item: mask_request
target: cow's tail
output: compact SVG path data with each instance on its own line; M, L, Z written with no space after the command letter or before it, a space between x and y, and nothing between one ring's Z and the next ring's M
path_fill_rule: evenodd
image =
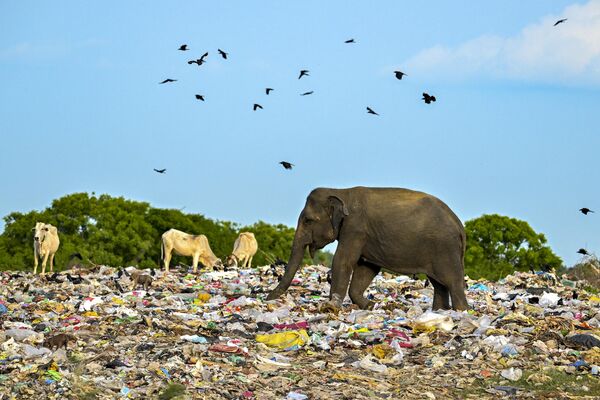
M158 265L160 270L163 266L164 262L164 242L161 237L161 256Z

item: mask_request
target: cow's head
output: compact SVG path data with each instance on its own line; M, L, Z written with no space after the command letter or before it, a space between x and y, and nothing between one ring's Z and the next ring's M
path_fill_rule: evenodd
M57 228L49 224L46 224L41 222L37 222L35 227L31 229L34 231L34 241L37 242L42 243L46 238L46 237L49 233L53 233L56 234L57 232Z
M237 267L238 265L238 261L239 261L235 255L234 254L230 254L226 259L225 265L230 268L233 267Z
M213 264L213 268L218 269L220 270L224 268L222 260L219 258L217 258L215 262Z

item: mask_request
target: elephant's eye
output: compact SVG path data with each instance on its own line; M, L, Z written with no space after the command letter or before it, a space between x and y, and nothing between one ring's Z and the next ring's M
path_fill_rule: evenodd
M304 223L308 225L310 225L313 221L313 219L306 217L304 219Z

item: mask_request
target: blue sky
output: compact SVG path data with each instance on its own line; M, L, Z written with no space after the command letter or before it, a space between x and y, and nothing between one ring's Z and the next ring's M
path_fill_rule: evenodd
M465 221L485 213L499 213L528 221L535 230L545 233L552 248L569 266L578 260L576 250L582 246L596 252L600 231L598 107L600 98L600 0L578 2L558 1L434 2L279 1L173 2L0 2L0 67L3 79L0 97L1 177L0 214L46 208L56 198L73 192L92 191L149 202L156 207L179 208L245 224L259 220L294 225L310 189L320 186L343 187L358 185L408 187L440 196ZM209 51L206 65L198 67L185 62ZM438 97L435 104L425 105L420 99L423 90ZM598 208L599 214L585 217L577 212L580 207ZM285 159L297 166L286 172L277 163ZM398 68L409 74L400 82L391 72ZM215 54L218 47L230 53L228 61ZM310 77L297 79L299 69L310 69ZM568 17L566 24L551 27L558 17ZM179 79L175 84L158 85L165 78ZM152 168L168 168L165 176L153 173ZM196 92L205 95L205 103L193 99ZM366 106L371 107L382 115L367 115ZM254 102L262 104L265 109L252 112ZM265 86L276 89L269 97L264 94ZM185 42L191 51L176 51ZM301 97L299 93L314 90L314 95ZM342 43L352 37L357 44Z

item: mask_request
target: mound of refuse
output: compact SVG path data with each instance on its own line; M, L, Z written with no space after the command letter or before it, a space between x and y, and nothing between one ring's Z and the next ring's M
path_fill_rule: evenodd
M278 266L244 270L185 272L144 271L150 285L133 287L134 267L123 270L102 266L43 277L21 272L0 272L0 398L163 399L354 399L389 398L428 399L471 398L598 398L600 394L600 297L587 285L548 273L516 273L496 282L466 280L470 311L431 311L433 288L425 281L380 273L366 293L376 304L374 311L359 310L347 299L338 315L319 311L329 295L326 266L307 266L300 270L287 293L280 300L264 301L283 270Z

